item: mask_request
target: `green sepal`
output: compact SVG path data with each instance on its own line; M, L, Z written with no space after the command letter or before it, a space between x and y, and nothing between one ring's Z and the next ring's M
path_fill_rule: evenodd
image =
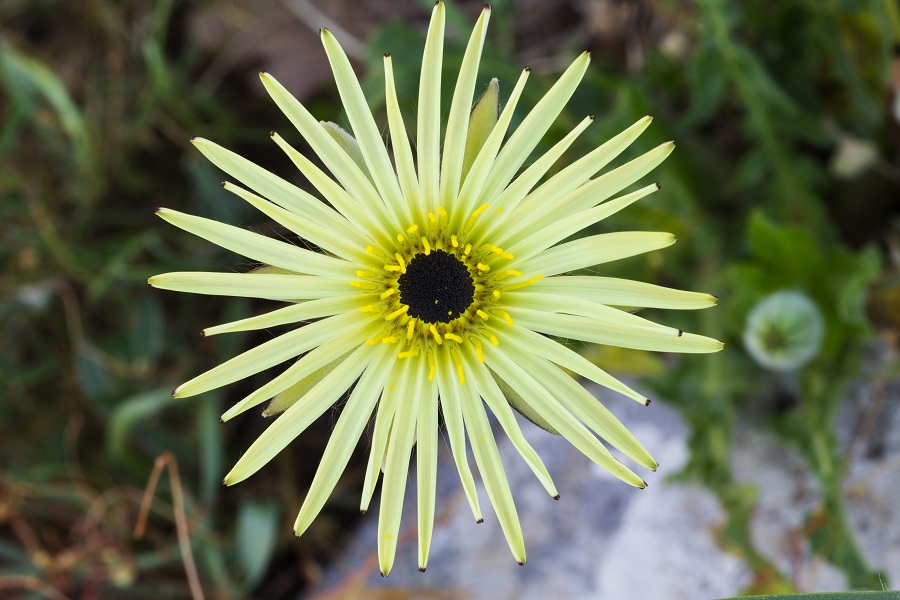
M470 114L462 168L462 177L465 177L498 120L500 111L499 100L499 79L493 78L482 95L474 105Z

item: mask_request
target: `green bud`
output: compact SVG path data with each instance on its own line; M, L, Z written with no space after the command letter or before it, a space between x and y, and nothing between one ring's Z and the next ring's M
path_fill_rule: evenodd
M462 177L465 177L498 120L499 116L499 80L495 78L490 81L485 91L475 104L470 114L462 170Z
M348 132L335 123L322 121L320 123L329 134L350 157L370 180L372 179L358 143L356 139Z
M804 294L794 291L779 291L766 296L754 307L748 316L744 332L744 343L751 356L762 366L768 369L778 371L788 371L801 368L814 358L820 350L824 334L824 320L818 307Z

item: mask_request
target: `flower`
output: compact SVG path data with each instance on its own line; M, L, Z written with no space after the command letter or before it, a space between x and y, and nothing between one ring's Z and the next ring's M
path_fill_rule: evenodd
M384 57L387 113L393 153L392 161L348 60L335 38L325 29L320 33L353 134L317 120L268 73L260 73L265 88L332 174L326 174L274 132L272 137L328 204L209 140L194 138L193 143L210 161L257 193L227 182L223 186L322 251L318 252L200 217L160 208L158 215L176 226L268 266L249 273L169 273L150 278L150 285L175 291L284 300L292 304L269 313L206 329L205 335L302 324L178 386L173 395L184 398L223 386L300 356L290 367L224 413L224 421L273 397L264 414L284 413L255 441L224 479L229 486L252 475L350 391L295 524L297 536L307 529L333 489L372 413L376 414L360 509L367 511L380 471L384 470L378 529L378 553L381 573L387 575L394 561L411 451L416 445L419 569L426 569L434 519L439 408L465 494L477 521L482 514L467 456L467 437L489 498L516 562L525 563L524 542L516 510L485 409L485 403L550 496L559 497L548 472L521 432L511 405L538 424L562 435L592 460L634 487L647 484L609 452L600 437L642 467L654 470L658 464L622 424L562 368L647 404L648 400L550 336L649 350L698 353L720 351L721 342L653 323L616 306L698 309L716 304L713 296L608 277L564 274L668 246L675 241L671 234L651 232L609 233L562 241L658 189L656 183L609 200L660 163L675 146L670 142L591 180L650 124L649 116L541 183L572 142L593 120L590 116L516 177L517 173L572 94L588 67L590 54L581 54L503 143L530 70L525 68L501 112L496 80L471 110L490 7L484 9L470 37L453 95L443 140L440 134L440 85L445 9L436 3L426 39L419 91L415 158L398 105L390 54Z

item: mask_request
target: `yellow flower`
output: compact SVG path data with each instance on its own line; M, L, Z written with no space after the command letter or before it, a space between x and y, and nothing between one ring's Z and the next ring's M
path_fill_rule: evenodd
M592 460L632 486L645 487L645 481L611 455L601 438L644 468L655 469L658 464L621 423L562 368L645 403L647 399L547 335L646 350L695 353L720 351L721 342L650 322L615 306L697 309L715 305L714 296L608 277L564 274L668 246L675 241L671 234L652 232L607 233L559 243L658 189L655 184L612 198L660 163L675 147L670 142L591 180L650 124L649 116L547 179L547 172L593 119L589 117L520 174L520 168L569 99L588 67L589 54L579 56L504 143L512 116L530 71L524 70L501 112L496 80L471 111L479 60L491 9L484 9L470 38L456 84L443 139L440 130L440 83L445 11L438 2L427 34L418 99L417 142L413 151L398 106L390 55L384 57L388 122L393 152L392 161L348 60L335 38L325 29L321 34L353 135L329 123L321 123L269 74L261 73L263 85L331 173L326 174L274 132L272 137L328 204L209 140L193 139L195 146L217 166L251 190L226 182L229 190L322 251L315 251L210 220L161 208L159 215L176 226L268 266L249 273L169 273L150 278L151 286L177 291L281 300L291 304L273 312L206 329L205 335L297 324L297 328L255 347L176 388L175 396L188 397L231 383L300 356L289 368L224 413L224 421L271 398L266 414L283 412L245 453L224 480L229 486L252 475L349 391L349 395L294 526L297 536L304 532L326 502L373 412L376 416L360 509L367 510L378 478L383 469L378 545L381 572L386 575L393 565L412 447L416 445L419 569L426 568L434 521L439 409L465 493L477 521L483 518L466 455L466 437L515 561L525 563L524 542L516 510L485 409L486 404L551 497L558 493L543 463L521 433L511 405L541 426L561 434Z

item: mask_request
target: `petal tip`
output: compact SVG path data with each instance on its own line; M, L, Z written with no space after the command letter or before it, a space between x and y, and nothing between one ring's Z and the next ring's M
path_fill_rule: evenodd
M418 571L424 573L426 571L426 567L422 566L420 566L419 568L418 566Z

